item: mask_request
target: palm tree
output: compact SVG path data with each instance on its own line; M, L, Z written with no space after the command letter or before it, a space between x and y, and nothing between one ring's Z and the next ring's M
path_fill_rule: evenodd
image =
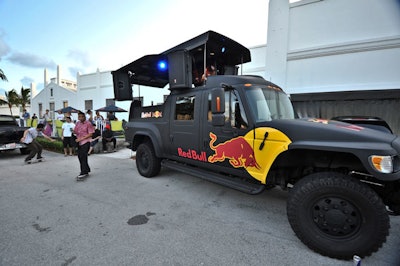
M0 69L0 79L4 81L7 81L7 78L3 71Z
M7 104L10 110L11 115L13 116L12 110L12 106L14 105L18 105L19 103L19 98L18 93L14 90L16 89L12 89L12 90L7 93L8 92L5 92L6 100L2 100L1 99L0 104Z
M4 81L7 81L7 78L2 70L0 68L0 79ZM0 98L0 105L8 104L7 103L7 101Z
M26 109L26 105L30 103L30 89L28 88L24 89L26 88L21 87L21 89L19 97L19 104L21 104L23 110Z

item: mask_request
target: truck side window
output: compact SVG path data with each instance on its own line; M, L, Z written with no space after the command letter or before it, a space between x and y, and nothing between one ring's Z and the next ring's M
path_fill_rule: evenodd
M194 112L195 96L186 96L182 97L176 97L175 114L175 120L194 120Z
M229 124L231 127L244 129L248 127L247 117L246 116L242 105L238 97L236 92L231 90L225 92L225 111L224 115L226 124ZM211 92L208 96L208 105L207 119L210 123L212 119L211 104Z
M244 129L248 127L247 117L246 116L243 107L239 98L234 90L230 90L225 92L225 115L226 119L229 123L232 128L239 128Z

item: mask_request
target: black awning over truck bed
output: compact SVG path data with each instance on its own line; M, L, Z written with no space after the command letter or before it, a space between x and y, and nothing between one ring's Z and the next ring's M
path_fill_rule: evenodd
M234 66L251 61L250 52L246 47L227 37L213 31L209 31L178 45L159 54L147 55L140 58L124 66L117 70L112 72L113 76L117 76L123 74L129 74L130 84L135 84L161 88L165 87L169 82L168 55L180 51L185 51L189 52L193 67L193 73L199 68L202 72L208 62L222 66ZM160 62L165 62L167 65L160 66Z

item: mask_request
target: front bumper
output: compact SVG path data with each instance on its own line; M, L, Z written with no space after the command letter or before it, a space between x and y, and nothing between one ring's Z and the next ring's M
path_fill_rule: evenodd
M9 150L25 148L27 148L27 145L23 143L8 143L4 144L0 144L0 151Z

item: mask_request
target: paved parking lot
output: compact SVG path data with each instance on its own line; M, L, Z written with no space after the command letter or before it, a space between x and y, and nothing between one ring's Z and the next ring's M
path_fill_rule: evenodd
M169 170L163 170L159 176L149 179L139 176L129 150L123 149L116 153L96 154L89 157L92 174L85 182L76 183L75 178L79 171L78 159L45 151L46 162L23 166L23 157L16 152L0 153L0 265L350 265L354 264L350 261L341 261L324 257L311 251L299 241L291 229L286 217L286 192L276 189L252 196L186 175ZM362 261L362 265L399 265L400 243L400 217L391 217L392 228L387 243L376 253Z

